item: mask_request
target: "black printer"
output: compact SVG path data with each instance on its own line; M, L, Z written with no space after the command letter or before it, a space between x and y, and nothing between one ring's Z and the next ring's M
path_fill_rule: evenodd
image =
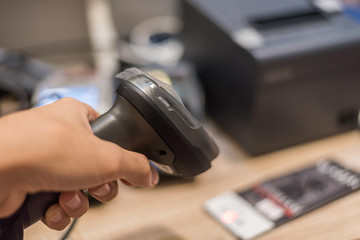
M241 143L252 154L260 154L307 141L351 130L357 126L360 103L360 24L345 12L339 0L215 0L182 0L181 5L181 17L185 24L181 36L186 48L185 57L195 63L206 94L207 110L220 127Z

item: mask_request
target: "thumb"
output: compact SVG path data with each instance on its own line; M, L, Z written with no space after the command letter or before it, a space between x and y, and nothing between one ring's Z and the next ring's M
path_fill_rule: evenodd
M100 116L100 114L93 108L89 105L84 103L85 110L87 114L86 115L89 122L90 122L94 120Z

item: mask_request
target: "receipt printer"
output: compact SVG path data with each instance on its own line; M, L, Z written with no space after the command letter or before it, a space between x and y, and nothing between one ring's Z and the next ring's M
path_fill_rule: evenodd
M205 91L208 111L221 128L239 142L251 154L256 155L327 136L351 130L357 126L358 114L360 106L360 26L359 19L346 12L341 0L335 0L198 0L182 0L181 5L181 16L184 22L184 27L181 36L186 48L185 57L195 63Z

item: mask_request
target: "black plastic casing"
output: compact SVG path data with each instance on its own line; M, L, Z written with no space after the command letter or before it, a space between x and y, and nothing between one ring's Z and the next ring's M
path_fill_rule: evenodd
M215 143L210 137L200 122L192 116L190 112L186 109L179 98L175 93L171 91L167 85L135 68L131 68L122 73L117 76L121 81L116 91L117 95L114 105L108 112L94 121L92 125L95 134L101 138L107 140L114 142L129 150L140 152L155 162L165 167L169 167L171 170L166 172L185 177L193 177L205 171L211 167L211 161L218 155L219 151ZM126 113L131 115L131 121L126 121L123 116L124 112L114 110L123 108L126 102L131 105L136 111L131 110L129 105ZM113 132L117 129L121 129L121 132ZM100 130L97 125L104 126ZM147 122L140 122L142 118ZM119 125L119 127L114 127L114 125ZM117 119L117 123L113 122ZM126 139L122 139L125 135Z

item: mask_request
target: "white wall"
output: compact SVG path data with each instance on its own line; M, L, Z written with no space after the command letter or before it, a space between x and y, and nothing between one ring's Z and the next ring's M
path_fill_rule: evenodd
M116 28L120 34L125 34L129 32L138 22L148 18L160 15L177 15L177 8L178 0L110 0L111 5L112 7L114 20Z
M35 57L57 63L61 63L65 61L71 64L78 61L86 62L91 64L91 52L86 15L86 0L0 0L0 47L19 50L26 52ZM159 15L170 14L176 14L176 6L177 0L107 0L110 2L116 29L120 35L128 33L133 26L140 21L147 18Z

